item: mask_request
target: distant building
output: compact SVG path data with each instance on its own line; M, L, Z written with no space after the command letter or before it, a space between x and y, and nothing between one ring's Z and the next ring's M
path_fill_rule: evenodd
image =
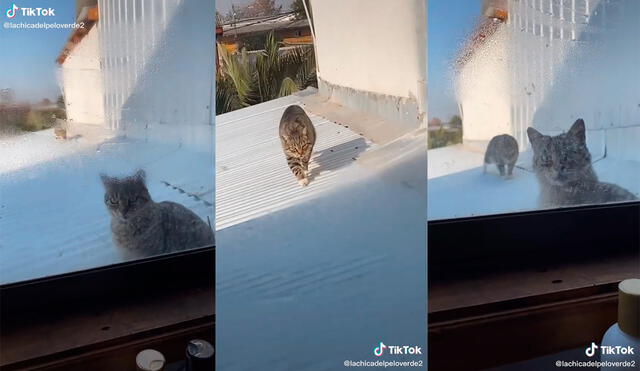
M13 89L9 88L5 88L0 90L0 104L4 104L6 105L13 104L15 101L15 93Z
M310 29L309 24L307 19L296 19L294 13L274 16L246 19L221 25L221 29L222 33L216 32L217 41L231 51L234 52L245 47L250 50L261 49L260 45L269 33L273 31L277 40L287 45L312 44L313 42Z
M442 121L438 118L432 118L428 123L428 130L431 131L435 131L440 130L443 126L443 125Z

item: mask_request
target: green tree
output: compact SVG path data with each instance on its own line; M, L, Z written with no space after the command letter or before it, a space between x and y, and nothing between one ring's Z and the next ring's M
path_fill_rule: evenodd
M296 19L306 19L306 13L304 3L305 0L294 0L294 1L291 5L291 10L295 13ZM310 12L310 6L308 2L306 3L307 7Z
M27 115L26 120L22 124L22 129L25 131L36 131L41 130L45 128L45 121L41 114L31 109Z
M218 11L216 11L216 26L221 26L224 22L224 18L220 12Z
M449 122L449 126L452 128L457 129L462 129L462 120L460 116L456 115L453 115Z
M275 15L282 13L282 6L275 6L275 0L254 0L253 2L243 7L234 8L234 10L238 19L259 17Z
M65 100L63 95L62 94L58 96L57 101L56 103L58 108L63 109L67 108L66 107L65 104Z
M218 51L222 61L216 77L216 112L219 114L288 95L311 86L317 87L314 52L312 47L306 46L293 47L282 51L272 31L266 38L264 50L260 51L252 63L246 50L236 54L232 54L218 43Z

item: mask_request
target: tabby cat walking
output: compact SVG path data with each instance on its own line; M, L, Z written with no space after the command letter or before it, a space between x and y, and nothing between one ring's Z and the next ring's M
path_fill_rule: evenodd
M309 182L308 166L316 139L316 134L315 129L310 119L302 108L297 105L292 105L285 110L281 119L279 127L279 134L285 156L289 167L301 186L307 186Z
M515 138L507 134L499 135L492 138L489 143L485 153L484 164L484 172L486 172L487 165L492 164L496 164L500 174L500 176L505 176L505 164L507 168L506 173L507 177L512 177L513 170L518 158L519 154L518 144Z

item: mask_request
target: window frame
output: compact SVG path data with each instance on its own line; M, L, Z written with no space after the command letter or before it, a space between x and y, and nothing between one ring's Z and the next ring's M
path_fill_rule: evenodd
M428 244L429 280L451 279L465 271L464 275L478 275L508 265L514 268L534 265L551 264L569 259L592 259L607 254L640 251L640 200L630 202L581 206L449 219L428 221Z
M95 268L4 285L0 286L0 328L10 325L13 329L32 324L42 317L62 318L72 313L96 313L106 307L121 306L126 308L128 303L154 298L166 297L168 293L180 293L195 289L200 290L210 290L215 303L215 245L213 245ZM44 354L33 354L35 360ZM211 308L211 314L215 317L215 308ZM34 339L41 341L38 337L34 333Z
M165 254L84 270L8 284L0 285L1 310L0 314L3 318L14 313L22 313L39 306L51 307L65 307L71 304L78 305L76 298L81 297L85 303L90 304L130 297L143 291L152 293L175 288L188 287L215 280L215 245Z
M640 273L640 201L623 203L582 206L558 209L433 221L428 222L428 287L439 286L439 292L456 305L428 309L429 366L455 369L488 368L526 360L588 345L590 341L598 341L610 325L616 322L617 310L617 283L621 280ZM628 262L626 270L589 283L585 281L554 286L555 282L550 282L541 290L528 287L527 283L517 280L517 272L536 278L538 283L546 279L544 273L549 268L566 266L568 261L574 263L572 269L582 277L592 277L591 267L594 262L608 266L608 272L617 272L622 262ZM490 287L497 281L514 289L494 297L478 297L477 287ZM469 357L456 358L455 351L466 348ZM466 297L477 296L465 304L461 304ZM454 291L466 286L465 292ZM429 290L428 301L434 298ZM490 349L501 349L492 353Z

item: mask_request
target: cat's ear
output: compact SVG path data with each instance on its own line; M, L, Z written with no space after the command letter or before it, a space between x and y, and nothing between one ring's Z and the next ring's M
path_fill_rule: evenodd
M112 183L112 178L103 173L101 173L100 176L100 178L104 186L107 187Z
M144 183L144 182L146 178L146 174L144 170L140 169L139 170L138 169L134 175L134 177L135 179Z
M586 133L585 124L583 119L577 119L571 127L568 133L568 135L579 140L581 143L585 143L586 139Z
M536 146L544 136L539 132L535 129L531 127L527 128L527 133L530 141L532 145Z
M307 136L308 130L307 132L307 127L305 126L302 131L303 136Z

